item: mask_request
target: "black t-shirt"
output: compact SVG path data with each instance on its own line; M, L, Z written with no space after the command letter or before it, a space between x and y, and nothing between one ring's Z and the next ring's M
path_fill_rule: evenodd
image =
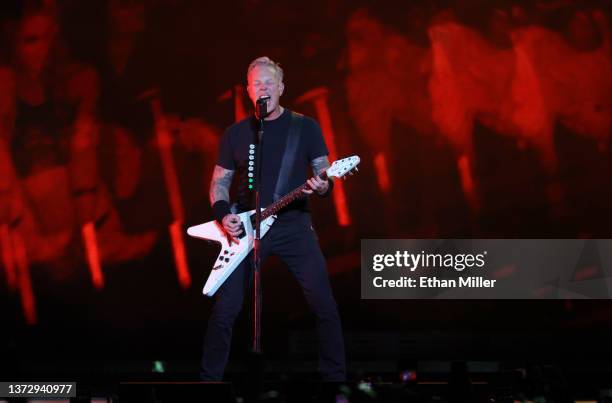
M229 170L235 170L232 200L236 200L239 212L246 211L254 208L254 191L249 188L249 172L256 173L256 164L248 165L253 159L249 159L251 146L256 144L256 135L258 127L258 121L252 116L240 121L227 128L221 140L217 165ZM286 108L280 117L270 121L264 121L264 134L263 139L260 198L262 207L270 205L273 201L273 196L286 146L291 120L291 111ZM310 175L309 167L312 160L329 154L324 141L320 127L314 119L304 116L295 158L295 163L288 178L287 192L303 184ZM295 201L285 208L280 215L284 215L291 210L308 211L307 199L303 198ZM253 170L249 171L249 166L253 166Z

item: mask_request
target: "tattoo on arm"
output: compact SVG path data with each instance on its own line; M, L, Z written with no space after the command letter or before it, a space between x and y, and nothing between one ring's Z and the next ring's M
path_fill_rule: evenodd
M327 156L321 156L323 157L319 157L312 160L311 163L312 168L315 175L319 175L320 174L328 168L329 168L330 164Z
M229 202L229 191L233 176L235 171L225 169L218 165L215 165L210 187L209 196L211 205L220 200L224 200Z

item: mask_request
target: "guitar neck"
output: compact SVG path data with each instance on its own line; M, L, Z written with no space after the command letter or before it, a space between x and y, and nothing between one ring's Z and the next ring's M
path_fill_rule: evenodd
M261 219L263 220L275 214L282 209L292 202L307 195L302 191L307 188L309 184L305 183L300 186L279 199L269 206L262 212ZM318 175L318 179L327 180L327 172L325 171Z

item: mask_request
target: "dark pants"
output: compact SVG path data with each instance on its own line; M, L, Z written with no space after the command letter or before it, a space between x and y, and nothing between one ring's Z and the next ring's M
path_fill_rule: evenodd
M346 379L344 343L338 311L331 289L326 269L325 261L310 221L310 215L303 213L294 219L277 221L261 241L262 261L271 254L276 255L287 265L299 283L309 306L316 318L319 347L319 369L324 380L329 381L342 381ZM251 284L252 270L252 252L235 270L217 292L215 301L204 339L203 353L201 365L201 380L221 380L229 355L233 324L242 307L245 288Z

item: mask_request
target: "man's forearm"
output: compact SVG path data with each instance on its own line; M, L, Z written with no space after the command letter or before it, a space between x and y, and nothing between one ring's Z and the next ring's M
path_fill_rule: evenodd
M209 197L211 205L218 201L224 201L229 202L229 191L234 173L234 171L225 169L217 165L216 165L214 169L213 176L211 182L209 193Z
M311 166L315 175L319 175L328 168L329 168L330 164L327 156L324 156L313 159L311 163Z
M209 193L210 201L215 219L220 223L222 223L223 218L230 213L229 198L229 191L234 172L234 171L225 169L217 165L215 165Z
M327 170L330 166L330 164L327 156L322 156L312 160L311 165L314 173L317 176ZM333 182L332 178L327 178L327 182L323 182L327 185L320 191L316 191L318 195L324 197L330 194L330 193L333 188Z

